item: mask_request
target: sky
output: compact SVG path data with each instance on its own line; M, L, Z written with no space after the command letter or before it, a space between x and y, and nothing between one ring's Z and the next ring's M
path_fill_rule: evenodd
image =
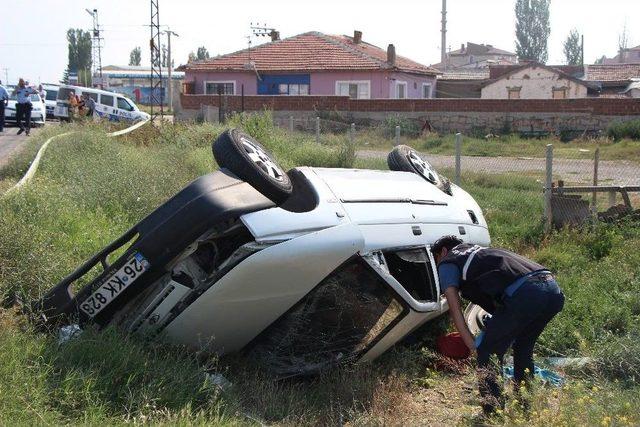
M212 56L247 48L251 22L279 30L282 38L310 31L318 31L329 34L353 34L354 28L363 32L363 40L384 48L390 43L395 44L397 53L427 65L440 62L441 0L386 0L323 0L317 1L269 0L237 0L231 1L209 0L159 0L160 23L178 34L179 38L172 38L173 57L176 65L187 62L188 53L204 45ZM97 9L104 37L102 59L102 65L127 65L130 51L137 46L142 47L142 65L149 65L150 0L19 0L20 12L13 18L5 13L0 28L0 80L14 84L18 77L29 79L31 83L59 81L67 64L66 31L70 28L91 29L92 19L85 9ZM575 28L585 35L585 60L590 64L603 55L612 56L616 54L618 37L626 23L630 35L629 46L640 45L640 0L551 0L551 35L549 41L549 64L564 64L562 44L571 29ZM505 50L515 51L515 0L448 0L448 48L459 49L461 44L469 42L489 44ZM253 46L268 41L263 37L251 37ZM1 0L6 5L12 0Z

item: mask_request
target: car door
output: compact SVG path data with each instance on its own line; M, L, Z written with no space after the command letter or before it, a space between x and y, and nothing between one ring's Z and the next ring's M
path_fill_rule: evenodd
M371 361L402 340L415 330L429 321L441 315L445 309L444 301L440 294L439 282L434 258L426 246L412 246L414 247L394 248L373 251L367 254L363 255L363 259L371 266L408 308L406 316L391 328L362 356L361 361Z

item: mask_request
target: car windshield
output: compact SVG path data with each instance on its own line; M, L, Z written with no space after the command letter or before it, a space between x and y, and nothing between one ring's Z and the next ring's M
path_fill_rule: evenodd
M45 89L46 91L46 100L51 101L55 101L57 96L58 91L53 89L49 90Z

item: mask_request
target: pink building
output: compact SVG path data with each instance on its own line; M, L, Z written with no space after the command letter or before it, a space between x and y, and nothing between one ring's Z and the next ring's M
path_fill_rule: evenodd
M395 48L391 43L386 51L363 41L361 32L355 31L353 37L341 35L327 35L317 32L309 32L281 40L277 40L252 48L201 61L190 62L178 69L185 71L185 93L193 94L270 95L342 95L357 99L390 98L401 99L405 98L418 99L435 97L436 76L438 71L396 54Z

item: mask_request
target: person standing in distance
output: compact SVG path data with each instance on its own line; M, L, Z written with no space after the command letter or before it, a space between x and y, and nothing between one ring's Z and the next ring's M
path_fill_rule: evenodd
M5 87L3 86L1 80L0 83L0 133L2 133L4 128L5 118L5 107L8 103L9 95Z
M42 84L39 84L38 87L38 94L39 94L41 98L43 103L46 101L46 97L47 93Z
M16 125L20 128L17 133L19 135L25 131L27 136L30 134L30 126L32 106L31 99L31 94L37 94L37 91L26 85L24 79L20 78L19 80L18 87L15 88L14 93L17 97L16 110ZM25 125L21 124L24 118Z
M514 385L517 393L523 381L526 386L534 374L533 353L535 343L546 326L564 306L564 296L550 271L541 265L522 256L506 250L467 244L455 236L445 236L433 243L432 252L437 263L441 290L447 299L451 318L466 345L477 355L479 389L481 397L481 404L485 415L491 415L498 409L504 409L504 400L495 364L490 363L490 356L496 354L501 365L504 354L512 345L514 357ZM485 329L477 338L473 337L465 321L462 310L460 294L466 299L480 306L493 316L486 324Z

